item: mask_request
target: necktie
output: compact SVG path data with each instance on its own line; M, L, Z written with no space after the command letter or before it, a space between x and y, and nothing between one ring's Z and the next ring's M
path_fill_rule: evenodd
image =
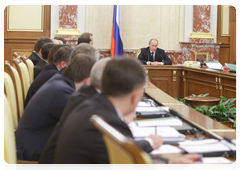
M153 55L154 53L155 52L151 52L151 56L154 62L154 60L155 60Z

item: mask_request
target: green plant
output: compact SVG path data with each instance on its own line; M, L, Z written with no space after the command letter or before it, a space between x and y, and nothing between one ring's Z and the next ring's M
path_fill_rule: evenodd
M186 101L184 99L178 98L175 96L175 99L188 106L192 108L192 106L190 104L186 103Z
M225 97L221 96L219 96L223 99L218 103L220 104L210 107L208 111L212 118L217 121L222 122L226 121L230 121L234 123L234 119L236 116L236 109L235 107L231 107L233 106L236 99L237 98L233 98L227 99Z
M190 104L186 103L186 101L184 99L178 98L175 96L175 99L190 107L192 108L192 106ZM205 93L207 94L201 94L197 95L193 94L189 96L191 97L205 97L209 95L209 93Z
M206 97L210 94L208 93L204 94L201 94L197 95L193 94L189 96L191 97Z
M236 127L236 120L234 120L236 116L236 108L231 106L234 106L234 102L236 101L236 98L233 98L227 99L223 96L219 96L222 98L218 105L214 105L214 106L208 108L200 106L195 107L194 109L199 112L217 121L221 122L225 122L229 121L234 123L233 127ZM204 97L208 96L209 93L205 94L196 95L194 94L190 95L190 97ZM185 100L180 98L175 97L177 100L187 105L192 108L189 104L187 104Z
M233 123L233 127L238 129L238 121L236 119Z

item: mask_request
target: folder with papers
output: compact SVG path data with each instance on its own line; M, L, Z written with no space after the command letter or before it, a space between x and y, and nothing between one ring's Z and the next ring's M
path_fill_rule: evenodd
M140 140L150 135L160 135L165 143L168 142L177 142L184 141L185 139L185 135L182 134L178 132L178 131L171 127L145 127L131 126L129 127L132 133L134 138Z
M230 72L235 72L236 74L236 64L224 63L230 68Z
M183 124L181 120L177 117L168 117L166 118L157 118L151 119L139 120L133 121L140 127L155 126L182 126Z
M218 141L220 140L212 139L204 139L206 140L194 141L189 141L179 142L179 147L184 150L188 153L199 153L204 155L202 156L226 156L226 153L231 154L233 157L233 152L237 151L236 150L236 146L224 140Z
M217 61L204 61L204 63L209 67L207 68L219 70L223 70L223 67L221 63Z

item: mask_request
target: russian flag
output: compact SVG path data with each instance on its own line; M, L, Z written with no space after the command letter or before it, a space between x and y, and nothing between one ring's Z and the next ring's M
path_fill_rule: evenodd
M123 51L122 34L122 24L121 5L114 5L113 18L112 30L111 47L111 53L112 57L120 55L123 55Z

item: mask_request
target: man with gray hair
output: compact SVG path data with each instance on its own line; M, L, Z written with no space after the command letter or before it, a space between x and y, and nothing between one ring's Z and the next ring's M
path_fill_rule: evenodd
M98 50L94 47L91 45L87 43L82 43L80 44L74 48L71 54L71 58L72 60L74 56L78 53L83 53L89 55L93 57L97 60L98 60L100 55Z
M92 97L96 94L98 94L101 90L101 81L103 72L106 65L111 58L104 58L95 63L91 70L90 75L90 86L86 85L83 85L79 90L72 94L67 103L64 109L60 119L50 137L46 144L39 161L40 164L52 164L54 159L56 145L60 131L69 113L80 103Z

